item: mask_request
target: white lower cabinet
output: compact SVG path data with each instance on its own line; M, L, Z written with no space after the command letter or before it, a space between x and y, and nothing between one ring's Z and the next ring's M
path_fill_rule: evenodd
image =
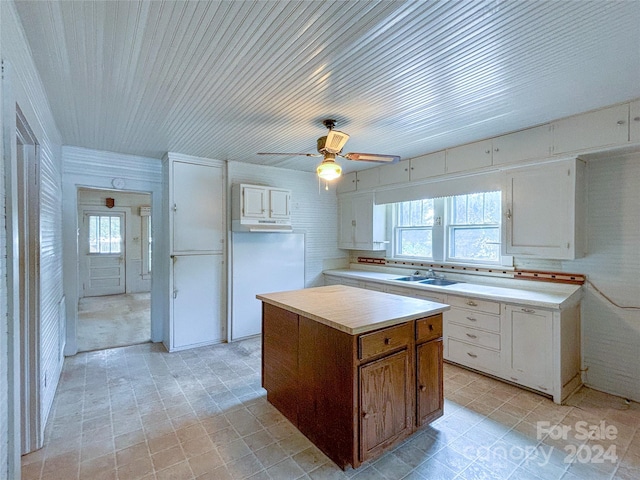
M509 350L505 356L506 361L504 374L512 381L535 389L550 393L553 387L553 315L551 311L507 305L503 333Z
M171 316L171 333L170 350L174 351L209 344L221 342L224 334L222 326L223 310L221 290L223 283L223 255L184 255L173 257Z

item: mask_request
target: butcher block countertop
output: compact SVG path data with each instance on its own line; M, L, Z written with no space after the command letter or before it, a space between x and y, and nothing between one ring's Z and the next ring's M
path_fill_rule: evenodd
M424 300L341 285L332 285L298 290L255 295L259 300L316 321L351 335L356 335L440 313L449 309L449 305Z

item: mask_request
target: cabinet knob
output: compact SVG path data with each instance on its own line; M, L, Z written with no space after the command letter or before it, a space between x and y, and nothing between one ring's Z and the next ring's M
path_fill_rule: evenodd
M477 306L477 303L472 300L466 301L467 305L472 306Z
M617 125L624 125L626 122L623 120L618 120L617 123Z
M176 212L177 210L177 204L174 203L173 207L173 211Z
M495 148L494 151L495 152L499 152L499 148Z
M384 340L384 344L386 345L390 345L391 341L391 339L389 338L385 338Z
M434 330L434 326L431 324L429 324L428 327L429 331L433 331Z
M408 170L408 168L405 168L404 171L407 172Z
M506 215L507 219L511 219L512 218L512 214L510 208L508 211L507 209Z
M363 413L363 419L366 419L370 418L370 414L368 413Z
M426 386L422 385L419 387L420 391L425 392L427 390Z
M640 116L637 116L633 118L634 121L639 122L640 120Z
M486 150L485 152L486 154L490 154L491 152L491 150Z

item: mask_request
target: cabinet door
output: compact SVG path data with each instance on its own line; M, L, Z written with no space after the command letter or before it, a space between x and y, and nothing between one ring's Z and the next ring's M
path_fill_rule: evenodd
M410 161L403 161L398 163L379 167L379 185L385 185L405 182L409 182L409 177Z
M186 255L173 257L173 285L171 326L173 335L171 349L181 349L194 346L220 342L223 338L222 294L223 270L223 255Z
M416 358L417 368L417 425L420 426L430 422L443 414L443 407L444 403L443 392L443 366L442 357L443 341L439 339L422 344L417 347L417 354Z
M551 154L553 139L552 127L549 125L542 126L528 129L499 137L493 139L493 165L498 165L512 163L532 159L549 157Z
M505 226L506 234L505 251L507 255L530 255L542 258L555 259L570 259L580 255L582 248L576 245L576 213L581 206L576 204L576 170L579 164L575 161L568 161L515 170L508 175L505 211Z
M172 253L209 252L222 252L225 234L224 221L226 210L223 200L224 182L223 168L219 166L203 165L174 161L170 180L172 203Z
M289 190L269 189L269 203L270 209L269 216L272 218L276 218L281 219L290 217L290 203L291 195Z
M367 194L366 196L352 197L354 226L354 247L357 248L366 249L370 248L373 241L373 198Z
M446 169L447 173L465 171L492 165L492 140L490 139L449 149L446 152Z
M564 119L554 123L554 154L584 150L591 148L626 144L628 140L629 128L628 124L629 110L629 104L624 104Z
M381 450L388 444L403 434L411 432L412 428L410 408L410 395L409 380L411 376L409 368L409 356L406 350L365 365L359 368L360 384L360 445L362 462L375 455L377 450Z
M356 182L357 184L356 171L348 174L343 175L338 181L336 188L336 193L345 193L349 192L356 191Z
M507 347L507 353L505 357L507 362L506 378L518 383L538 390L551 392L553 387L553 312L513 306L508 305L506 309L507 317L505 332Z
M248 186L244 186L242 190L243 216L249 218L267 218L267 188Z
M446 153L443 149L443 151L433 153L414 158L410 160L410 178L412 181L445 174L446 170L445 161L446 157Z
M630 141L633 143L640 143L640 101L635 101L630 104Z
M352 197L344 197L339 199L339 238L338 247L348 249L354 247L354 238L353 238L355 223L353 209L353 204Z
M379 168L370 168L372 169L361 170L356 172L357 184L357 190L365 190L373 188L379 185Z

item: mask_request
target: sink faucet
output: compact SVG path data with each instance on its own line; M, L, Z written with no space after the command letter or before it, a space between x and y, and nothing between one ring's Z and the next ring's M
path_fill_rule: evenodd
M428 268L427 274L426 276L430 278L435 278L436 274L435 276L434 270L430 268L429 270Z

